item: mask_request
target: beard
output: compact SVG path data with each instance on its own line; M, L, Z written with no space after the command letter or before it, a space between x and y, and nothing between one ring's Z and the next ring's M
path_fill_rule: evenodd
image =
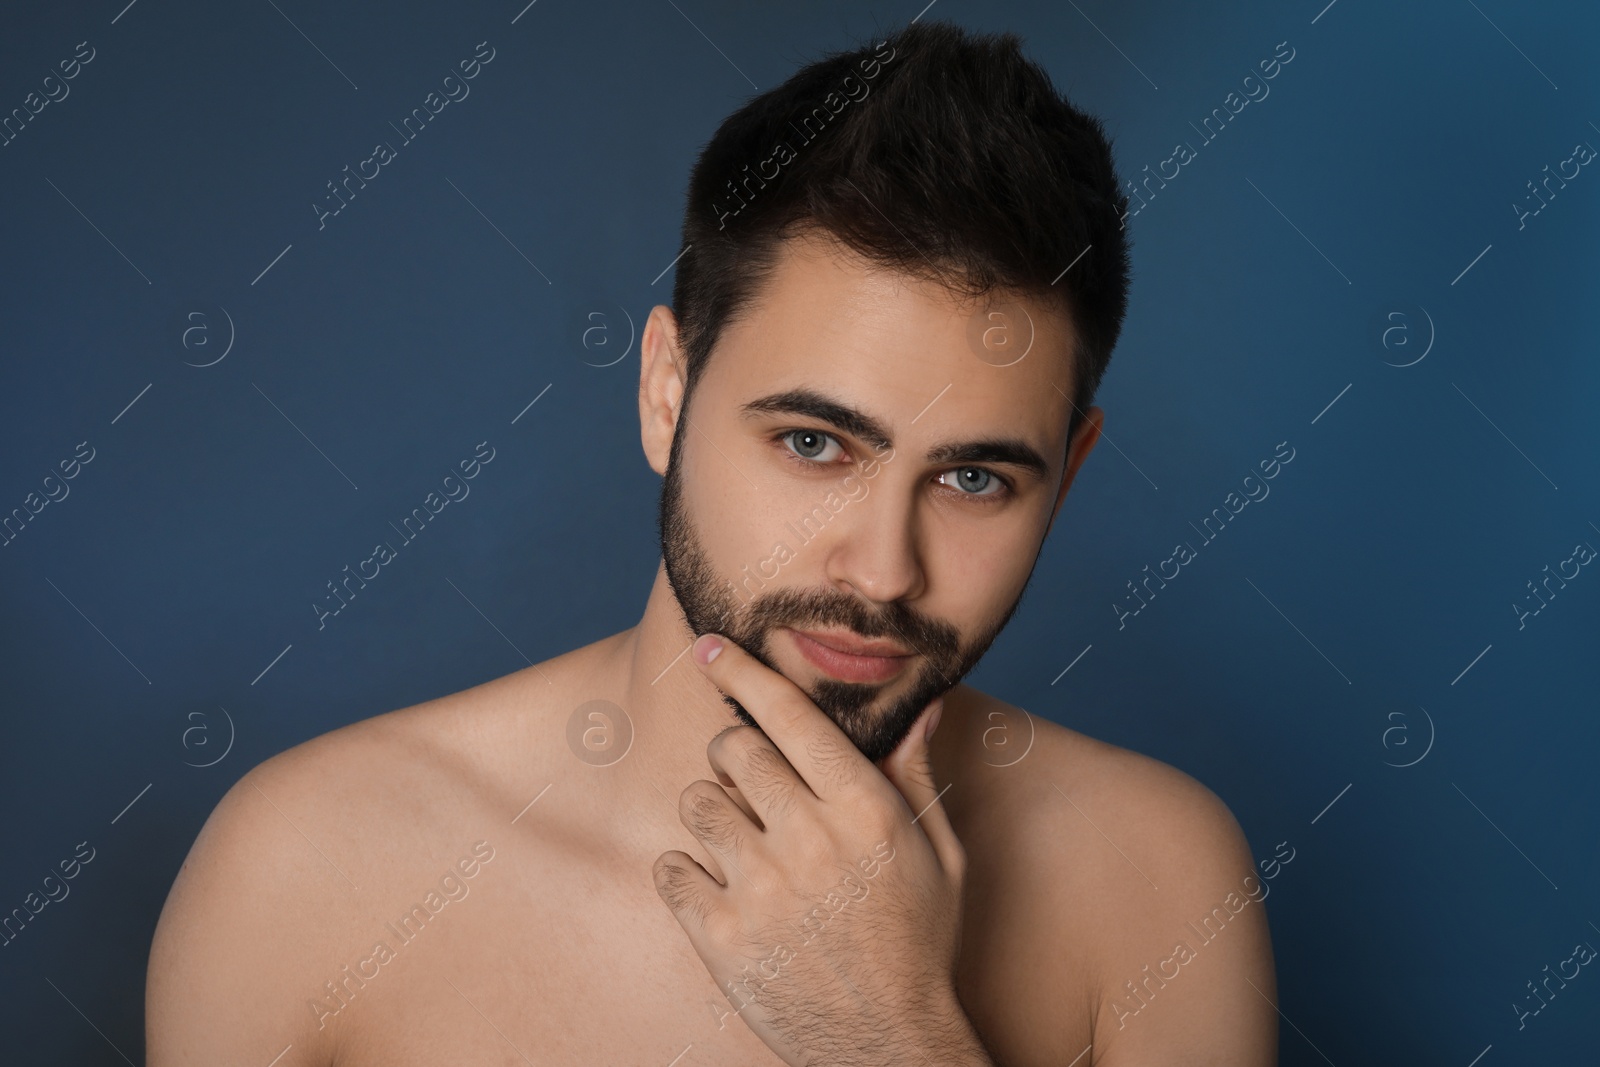
M675 433L660 499L658 519L663 560L671 588L694 636L714 631L730 639L769 669L782 674L770 655L769 638L774 628L844 627L865 638L884 637L908 646L921 661L906 691L878 710L871 707L884 690L901 679L879 684L849 682L825 677L803 690L869 760L878 762L896 750L930 700L956 686L981 658L1020 605L1021 592L999 619L965 644L955 626L924 616L899 601L878 607L864 597L829 589L778 588L761 592L741 607L735 583L718 575L705 552L682 500L680 450L685 434ZM735 698L722 694L739 722L759 728L759 724Z

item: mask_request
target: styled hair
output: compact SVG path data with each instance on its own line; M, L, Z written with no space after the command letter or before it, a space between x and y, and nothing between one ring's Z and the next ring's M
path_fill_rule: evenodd
M971 33L951 23L929 21L898 29L880 45L827 54L748 102L724 121L701 151L691 171L673 297L690 394L723 328L750 307L777 264L783 240L811 231L829 235L872 263L935 282L967 299L1020 295L1065 312L1073 328L1074 427L1096 393L1125 317L1131 267L1123 222L1127 209L1102 124L1057 93L1044 69L1022 56L1017 35Z

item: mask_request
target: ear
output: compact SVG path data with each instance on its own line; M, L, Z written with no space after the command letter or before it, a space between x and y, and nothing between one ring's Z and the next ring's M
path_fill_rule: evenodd
M648 463L658 474L665 475L686 381L687 367L679 347L676 317L667 305L656 305L651 311L641 337L641 375L638 395L642 444Z
M1069 448L1066 466L1046 535L1054 523L1077 472L1100 438L1104 419L1104 410L1097 406L1091 406L1084 414L1074 432L1074 437Z

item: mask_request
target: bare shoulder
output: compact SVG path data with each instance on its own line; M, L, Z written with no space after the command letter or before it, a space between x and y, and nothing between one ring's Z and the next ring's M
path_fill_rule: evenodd
M1203 782L1161 760L1092 738L962 685L946 701L955 714L949 737L942 726L935 740L935 762L948 770L947 810L969 852L969 868L997 904L1022 905L1017 929L1037 938L1040 966L1060 973L1064 988L1077 988L1089 1005L1094 1064L1123 1064L1162 1059L1191 1064L1273 1065L1277 1041L1275 977L1264 900L1267 890L1257 876L1250 846L1229 807ZM1052 1010L1046 995L1035 994L1034 1012Z
M549 731L547 711L563 706L563 679L579 675L584 650L436 699L359 721L308 740L255 766L229 789L206 820L173 883L156 929L149 958L146 1003L147 1057L152 1067L219 1062L272 1062L284 1067L338 1062L341 1044L359 1034L352 1026L328 1027L326 1005L340 1005L332 991L371 943L382 918L401 914L415 896L468 856L489 854L555 753L533 741Z

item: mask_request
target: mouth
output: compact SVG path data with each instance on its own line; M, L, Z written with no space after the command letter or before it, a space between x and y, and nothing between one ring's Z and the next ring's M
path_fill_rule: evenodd
M866 640L847 633L815 631L805 632L786 627L779 628L789 634L799 651L808 661L828 675L842 681L865 683L883 683L901 674L915 653L905 652L900 645L884 639Z

